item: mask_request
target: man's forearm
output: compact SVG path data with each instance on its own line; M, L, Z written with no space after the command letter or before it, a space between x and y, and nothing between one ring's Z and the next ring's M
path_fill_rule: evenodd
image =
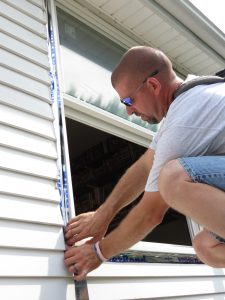
M134 208L132 210L119 226L104 239L100 241L100 247L102 252L105 257L109 258L129 248L137 242L142 239L161 222L168 207L158 192L154 193L145 193L142 199L138 205Z

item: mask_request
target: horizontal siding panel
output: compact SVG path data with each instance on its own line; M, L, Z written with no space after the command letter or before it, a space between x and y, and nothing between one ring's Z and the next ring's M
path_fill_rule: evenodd
M29 2L41 8L42 9L44 9L45 5L44 7L44 0L26 0Z
M27 45L20 41L1 32L0 33L0 44L2 48L7 50L20 56L48 70L49 70L49 64L47 55L36 49Z
M40 277L32 278L24 277L22 278L0 278L0 292L2 300L75 300L75 293L74 282L72 278L52 278Z
M46 28L43 24L39 22L32 17L28 16L17 9L13 7L8 5L8 4L1 1L0 2L0 14L5 17L14 22L35 33L36 34L40 35L42 37L47 39L47 35Z
M2 123L0 126L0 145L6 146L15 149L22 150L29 153L35 154L39 156L50 157L48 158L56 159L57 157L56 147L55 142L49 140L38 136L34 136L34 135L11 127L5 126Z
M20 40L28 45L30 45L39 50L47 54L47 41L43 38L24 28L5 18L1 16L0 17L1 30L5 33L11 36L16 39Z
M217 278L225 277L225 269L217 269L209 267L203 264L179 264L159 263L161 264L153 263L118 263L106 262L99 268L93 271L89 274L89 278L93 278L93 280L100 280L103 276L107 279L108 278L117 278L121 277L133 279L140 278L162 277L163 278L176 277L179 273L179 277L185 277L185 278L197 276L204 278L214 276ZM148 244L148 249L151 249L151 244L153 244L152 250L146 252L153 253L157 252L164 253L182 253L181 250L185 250L184 255L188 255L185 247L177 245L167 245L173 247L173 252L165 250L167 244L152 243L144 243ZM159 250L161 245L161 251L154 251L154 244L155 244Z
M47 85L48 87L50 84L50 80L49 71L31 62L27 61L27 60L7 51L2 49L0 49L0 64L5 67L14 70L23 74L29 77L39 81Z
M176 297L176 300L220 300L224 299L225 295L224 293L217 293L219 294L214 293L210 295L204 295L194 296L180 297ZM165 298L160 298L163 299L167 299Z
M167 299L180 297L182 299L183 295L187 297L195 295L200 295L204 299L204 295L209 296L210 293L212 297L216 293L224 293L225 278L215 280L213 276L204 278L199 277L185 278L180 278L178 273L176 278L172 277L164 279L160 278L152 278L146 279L140 278L136 278L132 280L125 278L118 277L116 280L106 280L105 278L98 282L95 280L88 281L89 296L91 300L95 300L136 299ZM107 293L110 289L114 293Z
M17 9L36 19L40 21L44 24L46 24L47 19L44 10L41 8L28 1L24 0L19 0L21 1L15 0L3 0L6 2Z
M9 86L31 94L32 95L41 99L48 102L50 101L50 87L33 79L15 72L6 68L0 66L0 82Z
M38 156L20 151L1 146L0 147L0 168L4 169L18 172L46 178L49 178L57 180L57 165L55 160Z
M33 115L31 115L25 112L23 112L8 106L0 104L0 123L7 125L9 125L15 128L22 129L28 132L31 132L36 134L47 138L51 140L55 140L55 137L54 130L52 122Z
M197 296L210 295L213 297L215 293L225 293L225 284L224 269L214 269L204 265L167 264L118 263L105 263L88 275L88 287L90 300L105 300L107 295L107 300L124 299L169 299L169 297L178 297L178 299L195 295ZM114 293L108 295L106 290L113 290Z
M11 88L8 86L1 84L0 85L0 103L4 103L15 108L17 108L26 112L45 118L49 120L53 120L54 119L51 105L48 103L30 95L24 92Z
M64 243L64 239L62 227L63 223L62 222L62 218L57 221L59 222L58 226L54 226L29 223L17 222L10 220L0 220L0 247L5 247L28 248L58 250L65 250Z
M69 274L67 272L64 265L64 255L63 251L40 250L22 249L0 248L0 266L1 264L0 273L0 277L17 276L30 276L34 277L45 276L63 276L68 277Z
M224 299L224 293L220 294L221 293L215 294L214 293L210 295L191 296L183 297L176 297L176 300L220 300ZM162 297L161 299L163 299ZM165 297L164 299L166 299Z
M32 222L50 224L61 224L61 215L59 205L58 203L54 203L42 201L26 198L21 197L17 197L9 195L0 194L0 218L12 220L12 219L17 220L28 222Z
M59 202L59 192L54 181L22 174L15 173L8 171L0 169L0 193L25 197L36 199L49 200L47 201Z

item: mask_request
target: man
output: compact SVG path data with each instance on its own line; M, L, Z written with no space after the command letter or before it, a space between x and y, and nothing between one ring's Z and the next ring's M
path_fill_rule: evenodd
M134 114L151 123L157 123L165 118L159 131L145 154L127 170L103 205L97 211L83 214L71 220L66 229L65 236L68 245L72 246L76 242L88 237L92 237L89 242L79 247L71 247L65 253L65 264L70 272L75 274L75 280L82 280L92 270L96 268L105 260L127 249L142 239L161 222L167 210L171 207L192 219L203 226L204 230L197 235L193 241L193 245L200 259L204 262L215 267L225 267L225 203L225 156L225 122L225 84L219 83L208 85L199 85L185 92L174 99L174 95L182 84L182 80L173 71L171 62L161 51L148 47L139 46L132 48L126 52L112 74L112 84L124 104L129 115ZM139 196L144 191L143 198L131 211L118 227L103 239L110 222L118 211Z

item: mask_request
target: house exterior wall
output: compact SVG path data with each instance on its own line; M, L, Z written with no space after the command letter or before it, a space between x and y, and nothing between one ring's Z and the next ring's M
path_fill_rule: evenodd
M64 268L63 261L64 244L62 228L63 224L59 207L59 194L56 187L57 181L57 163L56 138L53 125L54 119L52 112L50 96L50 84L46 27L47 19L47 13L44 0L0 0L0 7L0 299L5 300L70 300L75 299L74 284L71 278ZM88 286L89 298L98 300L123 299L188 299L223 299L225 294L224 283L225 279L224 270L216 270L203 265L167 264L134 264L130 262L125 264L119 263L106 263L88 276ZM175 247L169 249L158 245L155 249L152 244L147 247L142 244L135 251L140 250L156 252L192 252L192 250ZM74 106L70 110L71 116L77 112Z
M7 1L0 1L0 267L0 296L2 300L20 299L25 300L74 299L74 288L73 281L68 279L68 275L63 264L64 243L62 227L63 224L59 206L59 193L57 189L57 161L56 140L53 124L54 119L52 111L50 96L50 84L46 27L47 17L44 1L40 0L32 1L20 1L11 0Z

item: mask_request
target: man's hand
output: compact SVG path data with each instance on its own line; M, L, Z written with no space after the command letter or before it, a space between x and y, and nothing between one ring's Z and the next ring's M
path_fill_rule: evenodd
M70 220L65 230L65 237L67 245L70 246L74 245L77 242L87 238L92 238L87 242L90 243L94 243L103 238L107 230L110 220L104 212L102 213L98 212L89 212L81 214Z
M66 251L64 256L65 258L64 262L69 272L74 274L74 277L76 281L80 281L86 278L87 273L88 273L96 268L100 266L101 262L93 249L93 245L88 244L84 244L84 245L77 247L72 247Z

